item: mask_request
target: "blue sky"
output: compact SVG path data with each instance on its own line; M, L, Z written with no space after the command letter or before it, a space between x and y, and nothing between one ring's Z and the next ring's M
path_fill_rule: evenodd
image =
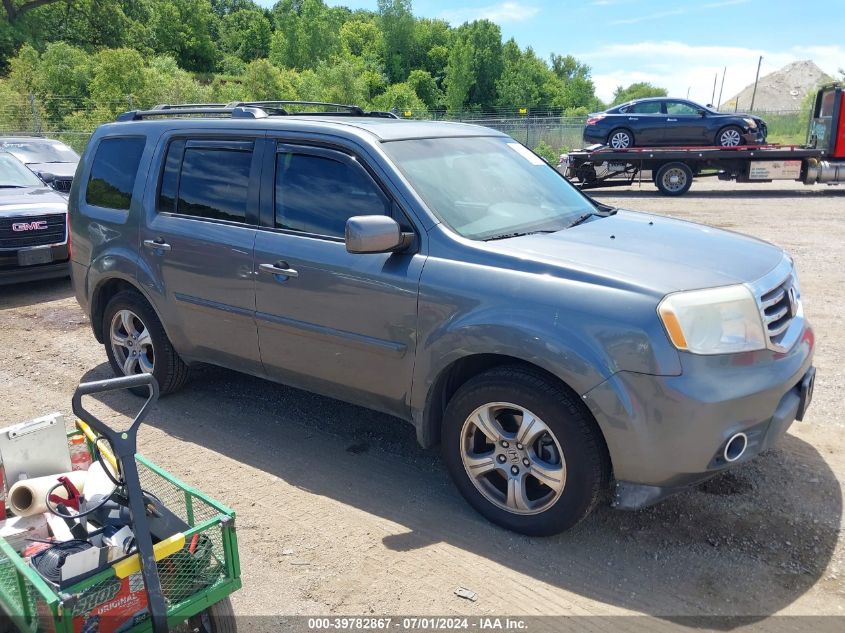
M609 99L616 85L647 80L667 88L675 96L686 96L705 103L711 100L714 75L727 65L723 101L754 80L758 56L764 56L761 76L795 60L811 59L830 75L845 65L845 0L672 0L522 0L414 0L414 15L444 18L455 26L467 20L486 18L500 24L505 38L514 37L522 47L530 45L544 58L553 53L572 54L591 66L599 97ZM376 10L377 0L326 0L328 4ZM260 0L269 7L275 0Z

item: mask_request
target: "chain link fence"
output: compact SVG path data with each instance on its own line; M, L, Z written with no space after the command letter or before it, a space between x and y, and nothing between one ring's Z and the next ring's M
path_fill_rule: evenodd
M81 153L94 129L100 124L114 119L117 113L127 110L153 107L130 94L99 102L95 105L77 98L56 96L45 99L13 93L0 96L0 136L45 136L60 139ZM564 116L560 110L540 108L505 108L490 112L464 112L457 114L438 112L398 112L399 117L460 121L493 128L507 134L551 160L556 160L557 155L582 146L582 133L587 116ZM788 111L754 112L767 120L770 142L797 144L805 142L809 113L799 110Z

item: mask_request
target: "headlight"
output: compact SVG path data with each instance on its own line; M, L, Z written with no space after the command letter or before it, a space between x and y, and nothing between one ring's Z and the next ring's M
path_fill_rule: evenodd
M665 297L658 306L658 312L671 341L678 349L704 355L723 354L759 350L766 348L765 335L757 304L749 289L742 285L675 293Z
M743 120L747 125L750 129L756 129L757 127L757 123L754 119L748 118L744 118Z

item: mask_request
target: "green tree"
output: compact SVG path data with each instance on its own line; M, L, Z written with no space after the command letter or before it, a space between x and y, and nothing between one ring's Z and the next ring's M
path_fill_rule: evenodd
M497 102L500 107L507 108L517 108L521 107L532 108L542 104L549 104L551 97L548 93L550 88L556 88L553 74L542 60L537 57L530 47L523 53L514 40L510 39L503 47L503 70L500 78L497 83Z
M149 107L161 103L203 103L209 101L211 97L209 87L201 84L192 77L188 72L179 68L175 59L169 56L160 56L152 59L149 64L144 70L144 90L139 96L139 107Z
M471 105L477 105L483 108L489 108L493 106L496 100L496 83L500 78L503 68L501 31L499 26L488 20L478 20L464 24L458 28L453 39L453 48L460 43L468 49L472 76L467 99ZM447 78L449 73L449 69L447 65ZM450 65L452 60L450 55Z
M388 111L392 111L396 113L400 116L424 116L428 109L426 105L419 97L409 83L402 82L394 84L388 87L386 91L372 99L372 107L377 110Z
M321 62L315 70L302 73L300 88L303 99L353 105L363 105L370 101L370 87L366 70L366 65L361 58L336 58L328 62Z
M72 112L85 106L89 93L89 88L93 75L93 66L91 56L82 49L63 42L53 42L48 45L40 59L34 80L34 88L44 104L46 110L53 120L60 120Z
M209 0L158 0L152 5L153 9L150 26L152 44L155 51L160 54L168 54L174 57L182 68L193 71L212 71L216 65L217 51L210 34L211 24L217 18L213 13Z
M444 97L436 82L429 72L421 69L416 69L411 71L407 80L407 84L425 105L430 111L442 105Z
M298 75L293 71L277 68L266 59L257 59L248 64L242 77L243 99L260 101L265 100L295 100L299 98L298 81Z
M41 6L58 2L60 0L31 0L22 2L14 0L3 0L2 5L5 12L6 21L11 24L16 22L22 18L28 12Z
M242 9L227 14L220 20L220 44L222 49L237 56L245 62L260 58L267 57L269 53L272 33L270 21L260 9Z
M411 69L410 46L414 32L414 18L412 12L412 4L410 0L378 0L378 8L384 40L384 54L388 77L391 82L400 82L406 79Z
M650 97L664 97L668 94L666 89L655 86L647 82L637 82L625 87L619 86L615 89L611 106L613 106L636 99Z
M10 85L12 89L24 95L34 93L36 85L40 58L38 51L29 44L24 44L21 48L16 56L9 63L10 71L8 76Z
M465 39L457 38L451 47L444 80L444 84L446 88L446 102L449 112L454 114L462 112L469 98L470 90L476 81L473 67L473 52L470 44Z
M99 106L115 114L130 107L132 98L136 98L144 93L145 85L144 61L141 55L133 49L122 48L120 49L104 49L96 55L90 89L92 100Z
M272 11L276 24L277 32L283 35L271 42L271 55L276 65L299 69L314 68L321 62L340 52L340 32L344 12L328 8L322 0L281 0L275 4Z
M448 58L448 48L451 36L451 30L446 20L422 18L417 20L414 26L410 55L410 68L427 70L433 77L443 79Z
M340 30L340 40L344 55L361 57L370 63L379 62L383 54L384 40L378 24L374 19L358 19L354 18L345 22Z

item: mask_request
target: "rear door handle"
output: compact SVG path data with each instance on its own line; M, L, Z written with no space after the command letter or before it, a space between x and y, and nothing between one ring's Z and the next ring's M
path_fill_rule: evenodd
M171 250L171 247L168 243L164 242L163 238L157 238L154 240L144 240L143 244L147 248L153 250L165 251L166 252Z
M674 118L667 118L667 121L672 122L677 122L678 119Z
M259 264L259 271L261 272L288 277L298 277L298 271L289 267L288 262L281 261L274 264Z

